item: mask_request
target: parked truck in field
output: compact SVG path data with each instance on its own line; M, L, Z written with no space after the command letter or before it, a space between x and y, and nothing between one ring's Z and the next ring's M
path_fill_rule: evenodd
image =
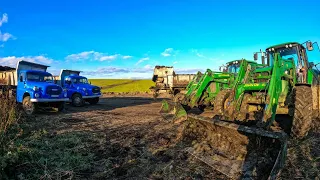
M67 96L72 105L77 107L82 106L87 102L91 104L97 104L101 95L101 88L97 86L91 85L91 83L89 83L87 78L83 76L79 76L81 71L71 70L61 70L59 77L55 77L56 83L58 84L67 90Z
M172 66L155 66L153 76L151 81L155 82L155 86L151 87L150 89L156 94L163 92L169 92L170 94L174 94L174 95L180 92L185 90L189 83L194 78L195 74L176 74L174 71Z
M14 97L18 103L22 104L22 107L26 115L30 115L34 113L38 108L43 107L51 107L55 108L59 111L63 110L65 106L65 102L68 101L67 92L61 86L54 84L53 78L52 74L48 73L47 70L48 66L25 61L19 61L16 68L12 68L8 67L0 66L0 95L3 96Z

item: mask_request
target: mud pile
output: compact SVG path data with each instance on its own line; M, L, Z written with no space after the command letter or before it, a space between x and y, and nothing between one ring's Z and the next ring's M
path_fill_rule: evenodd
M183 140L186 146L189 144L191 146L186 150L191 154L215 169L231 178L235 178L235 179L247 177L253 179L267 179L276 164L278 164L276 161L282 147L280 141L272 138L263 137L235 130L231 128L224 127L203 121L189 119L183 133Z

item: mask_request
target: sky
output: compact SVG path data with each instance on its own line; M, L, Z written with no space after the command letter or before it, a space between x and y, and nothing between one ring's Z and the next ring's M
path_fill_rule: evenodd
M253 1L245 0L153 0L124 0L120 1L116 0L58 0L54 1L32 0L1 0L0 5L0 65L15 66L17 61L24 60L50 65L49 72L57 76L61 68L80 70L89 78L147 78L151 79L154 66L159 65L174 66L176 73L194 73L198 71L204 71L208 68L214 70L227 61L244 58L253 60L253 53L272 45L294 41L302 43L308 40L320 42L320 23L319 2L315 0L306 1L284 0ZM320 54L317 48L309 56L309 60L320 63Z

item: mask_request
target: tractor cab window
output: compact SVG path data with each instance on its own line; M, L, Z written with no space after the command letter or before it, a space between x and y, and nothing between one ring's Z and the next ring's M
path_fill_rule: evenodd
M227 67L229 73L238 73L240 69L240 64L238 63L236 64L229 64Z

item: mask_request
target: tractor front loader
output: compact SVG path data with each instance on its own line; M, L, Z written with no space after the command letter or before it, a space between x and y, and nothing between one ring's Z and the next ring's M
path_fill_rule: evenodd
M214 104L220 103L220 110L215 118L189 114L188 119L184 124L183 139L189 146L186 150L197 158L220 172L233 179L275 179L281 171L286 158L287 140L290 136L294 138L304 138L312 126L314 120L319 113L319 97L318 74L312 68L314 63L309 63L306 51L313 49L312 42L306 42L307 49L302 44L294 42L272 46L266 49L266 53L263 53L263 65L265 54L267 58L266 66L247 71L243 79L236 84L232 89L227 92L222 91L218 93Z
M191 109L196 107L202 111L206 109L210 109L211 111L217 107L219 107L219 103L216 105L214 101L218 93L222 92L226 92L235 85L242 81L243 79L249 71L257 67L262 65L255 62L243 59L241 60L237 60L231 61L226 64L224 72L214 72L209 69L199 78L199 76L195 76L200 80L196 81L191 81L188 86L186 94L180 93L175 96L172 103L165 101L164 100L160 112L164 117L169 117L174 119L172 120L180 122L187 119L187 112ZM210 114L215 115L212 113L208 113Z

